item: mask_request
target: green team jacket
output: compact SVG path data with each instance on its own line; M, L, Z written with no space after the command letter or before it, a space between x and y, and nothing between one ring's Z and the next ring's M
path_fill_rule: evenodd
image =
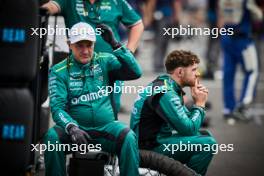
M120 37L118 33L118 29L121 22L124 25L129 28L141 22L141 18L129 4L126 0L96 0L92 5L89 0L51 0L58 7L61 14L65 20L65 24L67 28L71 28L75 24L82 21L88 23L95 28L97 23L102 23L108 25L112 30L116 39L120 42ZM112 52L112 48L108 43L104 41L101 35L96 35L95 52Z
M138 96L135 102L131 115L130 127L135 131L139 138L139 142L151 142L155 141L160 136L172 136L172 131L176 131L179 135L186 136L190 136L198 134L198 131L205 116L205 112L203 108L195 106L189 111L184 104L183 99L184 92L178 84L168 75L161 75L155 80L146 87Z
M87 129L91 127L100 126L108 123L114 121L114 116L112 107L110 101L109 92L110 90L105 86L108 86L110 82L117 80L130 80L139 78L142 74L142 70L132 54L125 47L121 47L113 52L113 54L107 53L94 53L92 60L86 65L79 63L75 60L73 55L52 67L49 74L49 91L51 112L55 123L63 128L72 123L84 129Z

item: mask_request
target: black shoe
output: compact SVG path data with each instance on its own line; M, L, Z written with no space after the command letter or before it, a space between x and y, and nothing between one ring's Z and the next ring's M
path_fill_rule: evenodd
M244 105L245 104L241 104L237 106L233 112L233 116L238 120L244 122L248 122L252 119L251 118L248 114L248 106Z

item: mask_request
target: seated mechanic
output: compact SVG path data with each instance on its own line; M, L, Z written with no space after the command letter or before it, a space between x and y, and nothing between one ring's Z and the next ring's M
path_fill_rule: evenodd
M179 50L181 51L175 50L167 56L165 65L167 74L159 76L144 89L144 92L140 93L134 105L131 116L130 126L138 136L139 148L151 150L168 156L182 162L201 175L205 175L208 166L213 156L213 152L211 151L211 147L217 144L215 140L207 131L205 135L200 134L199 129L205 117L205 112L204 108L208 95L208 89L198 82L198 73L197 69L200 61L197 56L190 52ZM195 103L190 112L185 106L183 100L183 95L185 94L182 89L187 86L190 87L192 97ZM189 148L180 152L178 147L183 144L200 144L200 147L207 143L207 151L202 150L196 151ZM149 90L152 90L151 94Z
M109 82L113 80L130 80L139 78L142 73L141 68L129 50L116 41L111 30L106 25L101 25L102 29L102 36L113 48L113 54L107 53L98 53L94 52L94 46L96 38L94 29L87 23L80 22L76 24L70 29L69 44L72 54L66 59L52 67L49 74L49 87L50 105L53 119L56 125L48 131L45 137L45 144L57 144L92 144L88 142L92 139L94 144L100 144L103 151L116 154L119 158L120 174L123 176L134 176L138 175L139 159L138 146L135 133L124 124L115 120L115 119L109 96L110 92L107 92L105 86L108 86ZM45 151L45 157L46 175L51 176L66 176L65 161L65 151Z

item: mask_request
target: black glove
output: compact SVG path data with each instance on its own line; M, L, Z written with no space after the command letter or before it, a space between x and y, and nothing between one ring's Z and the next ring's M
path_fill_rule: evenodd
M72 142L81 145L79 144L84 144L88 145L91 140L92 142L92 138L88 135L88 133L78 128L77 126L70 124L67 128L67 130L71 138Z
M111 46L114 50L119 48L120 46L121 48L121 44L116 40L112 31L111 28L104 24L99 24L95 27L98 28L100 28L102 32L102 34L101 35L104 40L111 45Z

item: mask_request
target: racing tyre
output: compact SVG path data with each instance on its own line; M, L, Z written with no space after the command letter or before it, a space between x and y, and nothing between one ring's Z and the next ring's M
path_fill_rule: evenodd
M146 150L140 150L140 167L143 168L148 168L152 170L156 171L160 174L163 174L167 176L198 176L198 174L194 171L184 165L178 161L175 160L164 155L154 152Z

